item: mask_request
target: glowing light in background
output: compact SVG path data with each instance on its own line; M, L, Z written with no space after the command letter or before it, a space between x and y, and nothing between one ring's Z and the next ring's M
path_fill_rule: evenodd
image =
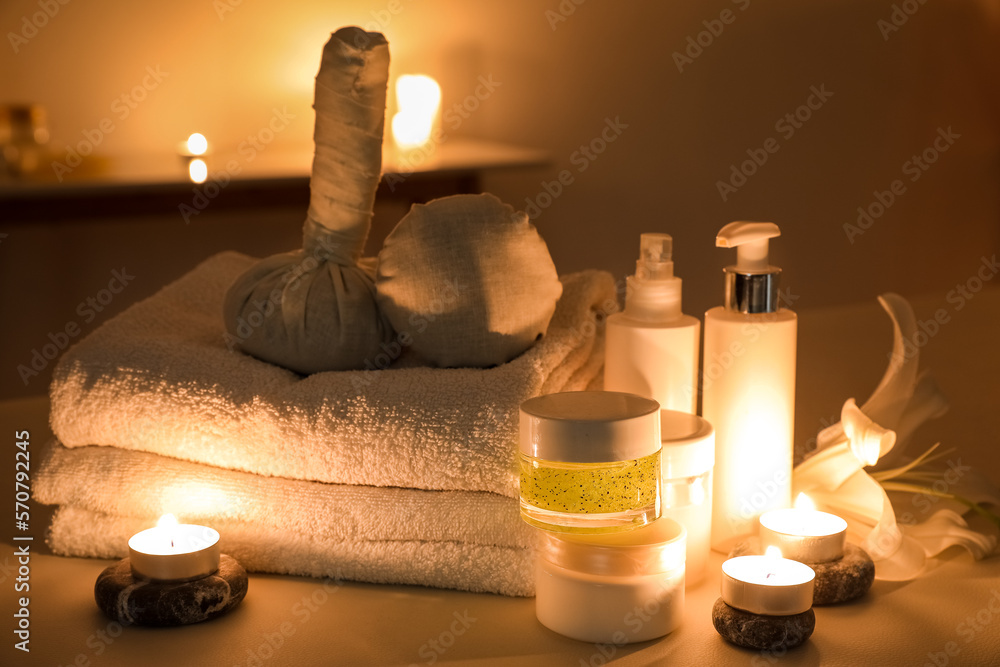
M441 88L433 78L425 75L402 75L397 79L395 88L399 111L393 117L391 125L394 142L400 149L407 150L421 147L429 143L441 102Z
M191 160L188 166L189 177L192 182L197 183L203 183L207 180L208 170L207 165L205 161L199 158L196 158Z
M192 483L175 481L159 488L159 495L160 507L167 508L184 516L206 520L219 518L239 511L238 507L234 506L234 500L231 495L216 487L202 483Z
M188 138L186 143L187 149L190 155L198 156L203 155L208 151L208 142L204 135L200 133L193 133Z

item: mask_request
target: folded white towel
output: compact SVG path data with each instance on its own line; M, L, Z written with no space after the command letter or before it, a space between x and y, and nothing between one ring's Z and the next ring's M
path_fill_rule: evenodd
M62 356L51 387L51 421L55 433L68 448L95 444L147 451L230 469L293 478L346 484L479 491L516 496L517 476L514 464L519 403L543 393L596 387L603 361L603 314L615 308L614 282L609 273L590 271L563 277L563 294L546 336L531 349L509 363L489 369L446 369L391 367L385 370L327 372L305 377L228 349L220 313L224 294L231 281L255 261L245 255L229 252L212 257L187 275L101 326ZM379 367L397 350L391 347L385 357L372 360Z
M518 500L486 492L438 491L331 484L256 475L173 459L153 454L108 447L66 448L54 442L34 478L33 489L34 499L45 504L69 505L103 514L145 518L153 523L163 514L174 513L181 521L214 525L220 522L243 523L278 531L286 529L321 540L368 541L434 541L523 548L533 545L534 531L519 518Z
M411 540L387 541L346 541L326 539L285 529L258 526L240 522L219 521L211 526L221 533L221 551L235 558L249 571L312 576L336 581L349 580L374 583L422 585L512 596L530 596L534 594L532 549L488 546L464 543ZM131 535L152 525L148 519L103 514L72 506L63 506L56 511L47 540L53 551L61 555L112 559L127 556L127 541Z

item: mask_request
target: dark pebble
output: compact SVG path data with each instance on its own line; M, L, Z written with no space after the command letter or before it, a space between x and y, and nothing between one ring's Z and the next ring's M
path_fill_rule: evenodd
M816 573L814 592L814 605L825 605L841 603L856 599L864 595L872 586L875 574L875 565L867 553L858 546L846 544L844 557L837 561L818 564L809 564Z
M236 560L224 554L220 558L220 569L214 574L190 582L159 582L136 578L132 574L129 558L124 559L104 570L95 583L95 599L99 608L109 617L125 625L160 626L175 626L201 622L221 616L237 606L245 597L248 587L247 573Z
M815 615L812 609L798 614L783 616L761 615L734 608L725 603L720 596L714 604L712 612L713 625L722 637L734 644L745 648L761 650L782 650L794 648L807 641L815 629Z

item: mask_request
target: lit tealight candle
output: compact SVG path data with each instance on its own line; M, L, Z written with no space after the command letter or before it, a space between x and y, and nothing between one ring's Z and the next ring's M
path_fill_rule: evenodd
M823 563L837 560L843 557L845 545L847 525L846 520L832 514L816 510L812 501L805 494L800 494L793 509L772 510L761 515L759 532L762 548L777 547L786 558L805 563Z
M212 528L187 524L178 524L173 515L168 514L160 519L157 526L140 532L130 538L128 543L132 573L137 577L160 581L186 581L208 576L218 570L220 561L219 533Z
M742 556L726 560L722 566L721 594L723 601L731 607L762 615L784 616L802 613L812 608L815 573L810 567L799 562L782 558L780 551L772 547L762 556Z

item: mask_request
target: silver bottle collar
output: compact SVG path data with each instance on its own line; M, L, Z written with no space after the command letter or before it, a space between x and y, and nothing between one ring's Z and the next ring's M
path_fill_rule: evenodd
M726 309L747 314L776 312L779 308L778 297L778 291L781 269L776 267L770 267L767 273L750 274L738 272L735 266L725 267L725 298L724 302Z

